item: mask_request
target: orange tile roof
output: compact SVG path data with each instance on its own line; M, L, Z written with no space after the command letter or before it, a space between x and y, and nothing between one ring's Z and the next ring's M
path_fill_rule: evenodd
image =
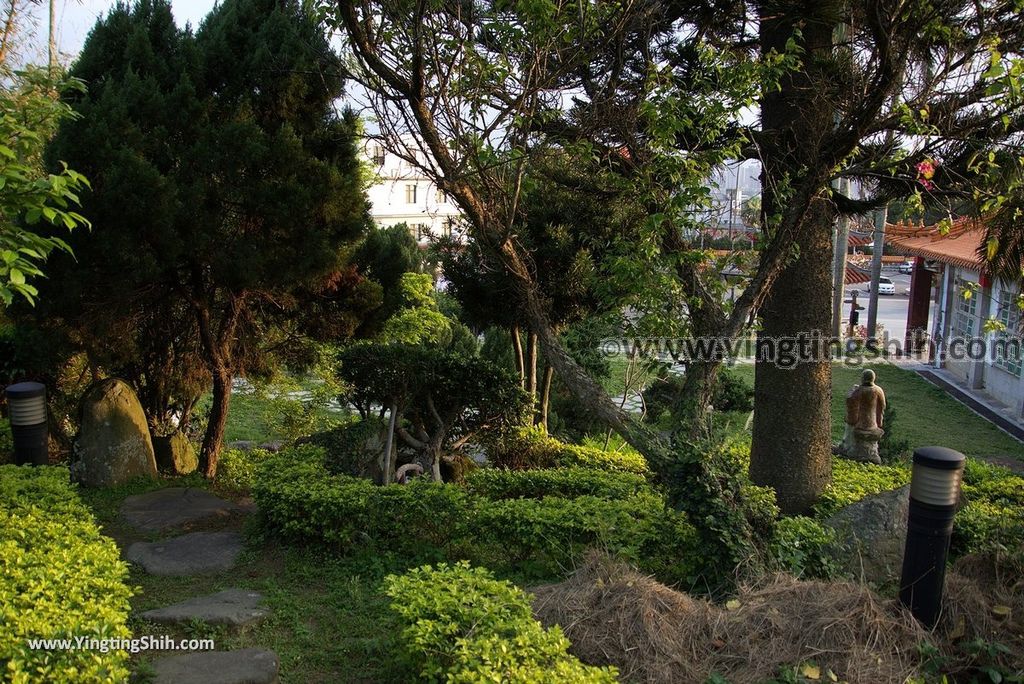
M892 246L907 254L978 271L984 270L985 264L979 256L979 251L984 241L984 228L980 220L969 218L955 220L947 233L943 234L937 225L928 226L908 223L886 224L886 247Z
M844 285L851 285L864 283L870 281L870 272L852 265L847 265L845 272L844 281Z

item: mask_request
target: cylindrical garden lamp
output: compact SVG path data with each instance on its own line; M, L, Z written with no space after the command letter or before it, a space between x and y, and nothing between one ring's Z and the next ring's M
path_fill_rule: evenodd
M954 518L958 502L965 458L962 453L943 447L923 447L915 450L913 458L907 537L904 554L900 590L900 599L920 622L930 628L936 624L941 608L947 559Z
M24 464L47 465L49 461L48 454L48 435L46 397L46 390L44 384L33 382L23 382L8 386L6 390L13 441L13 450L14 462L20 465Z

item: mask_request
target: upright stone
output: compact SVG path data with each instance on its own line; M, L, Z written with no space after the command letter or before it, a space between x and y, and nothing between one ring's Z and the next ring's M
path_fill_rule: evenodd
M156 462L160 470L175 475L186 475L195 471L198 465L198 459L192 444L182 432L176 431L170 435L164 436L156 436L152 437L155 452Z
M122 380L111 378L94 384L82 398L80 431L75 443L75 463L72 469L75 478L87 486L115 486L139 477L155 478L157 474L153 445L144 412L134 391Z

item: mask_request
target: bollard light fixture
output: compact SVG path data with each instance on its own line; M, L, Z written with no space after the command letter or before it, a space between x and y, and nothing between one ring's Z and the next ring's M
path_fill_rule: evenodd
M14 450L14 460L16 464L25 464L46 465L48 461L48 440L46 394L45 385L35 382L24 382L10 385L6 389Z
M925 626L932 628L937 623L941 608L947 559L954 518L958 502L965 458L962 453L943 447L923 447L915 450L913 459L907 534L900 587L900 599Z

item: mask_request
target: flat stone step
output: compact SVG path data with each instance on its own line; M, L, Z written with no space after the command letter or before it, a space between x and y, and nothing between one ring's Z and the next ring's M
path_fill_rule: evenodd
M152 663L155 674L153 684L274 684L278 683L279 659L273 651L254 648L220 652L215 651L184 654L158 658Z
M125 554L126 559L142 566L149 574L161 576L184 576L210 573L228 570L234 567L237 558L243 548L242 536L233 532L195 532L159 542L136 542L129 547Z
M223 499L202 489L190 488L172 487L132 496L126 498L121 507L120 514L125 521L140 530L148 532L156 532L213 517L227 517L233 513L244 509L234 503Z
M258 592L237 588L232 588L208 595L192 598L176 604L143 612L140 617L154 622L165 623L189 623L196 619L212 625L222 625L241 628L255 624L263 620L269 614L270 610L259 606L264 597Z

